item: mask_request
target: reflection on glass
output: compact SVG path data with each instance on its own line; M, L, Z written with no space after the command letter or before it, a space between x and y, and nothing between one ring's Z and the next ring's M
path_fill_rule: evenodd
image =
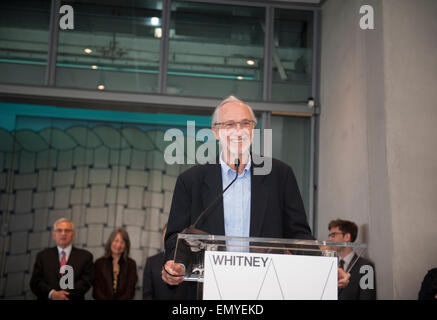
M48 48L48 35L50 15L50 1L21 0L9 1L2 0L0 3L0 82L42 85L44 82Z
M261 100L262 96L264 40L265 8L262 8L209 4L177 1L172 1L168 64L168 70L167 93L180 95L214 97L223 97L232 93L243 99Z
M272 148L273 153L273 157L279 159L292 167L295 174L307 214L308 214L309 202L309 187L310 155L310 118L306 117L272 116L271 121L272 134L273 144Z
M311 96L312 64L313 14L311 11L301 11L282 9L275 9L274 32L272 55L272 63L273 69L272 82L272 101L286 101L290 102L305 101Z
M159 60L160 38L156 33L161 24L162 1L154 1L136 2L136 6L132 7L132 3L119 0L113 1L109 4L102 1L75 1L72 5L74 9L74 30L59 30L59 37L56 82L57 86L85 88L97 90L113 90L143 92L156 92L159 67Z

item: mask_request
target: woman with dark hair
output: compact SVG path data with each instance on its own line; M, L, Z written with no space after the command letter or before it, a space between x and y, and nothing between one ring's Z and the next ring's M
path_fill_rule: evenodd
M137 278L136 264L134 260L129 258L130 242L128 234L126 230L121 228L113 231L108 240L105 247L105 255L97 260L94 265L94 276L93 297L97 300L130 300L134 297Z

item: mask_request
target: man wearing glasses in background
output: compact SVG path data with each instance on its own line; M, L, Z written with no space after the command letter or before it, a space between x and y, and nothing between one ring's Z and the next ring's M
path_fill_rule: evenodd
M30 288L39 300L83 300L86 292L90 289L93 279L93 257L91 253L83 249L75 248L72 244L75 235L73 222L65 218L61 218L54 223L52 235L57 247L46 249L38 253L36 259L30 283ZM62 290L60 286L60 281L63 274L60 273L61 267L65 265L71 266L73 271L74 287L73 289Z
M216 163L196 166L182 173L178 178L175 186L168 223L165 247L165 262L161 278L170 285L178 285L184 281L182 276L186 269L173 261L177 235L196 221L201 213L209 206L236 177L236 163L239 162L237 179L217 203L197 222L196 228L210 234L240 237L261 237L299 239L314 239L307 221L303 203L292 168L279 160L272 159L270 172L263 175L254 174L254 167L260 167L253 160L250 150L253 138L253 130L257 123L252 108L237 98L230 96L218 105L212 116L212 129L221 146L222 151ZM346 285L347 279L344 284L339 282L340 286ZM343 275L338 275L341 282Z
M345 288L339 289L338 296L339 300L376 300L376 291L373 277L373 288L362 288L360 284L360 280L363 276L364 272L359 273L362 266L370 266L374 270L373 264L368 260L358 255L349 247L337 247L337 250L339 259L339 268L350 274L350 284ZM329 232L329 241L336 242L348 242L352 243L356 240L358 232L358 227L354 222L345 220L338 219L330 222L328 226Z

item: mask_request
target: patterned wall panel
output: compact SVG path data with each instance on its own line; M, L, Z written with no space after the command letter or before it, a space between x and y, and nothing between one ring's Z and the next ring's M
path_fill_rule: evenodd
M136 127L119 128L106 125L92 128L85 126L74 126L67 129L48 128L35 132L28 129L15 131L15 141L12 133L0 129L0 211L3 232L0 241L2 256L0 297L7 299L35 299L29 288L29 283L36 255L40 250L55 245L51 234L53 222L62 217L73 219L76 229L75 246L89 250L96 259L103 255L105 242L114 228L125 227L129 234L131 242L131 256L137 263L139 280L137 284L136 300L141 298L142 275L145 259L161 250L161 231L168 218L176 176L192 165L169 165L164 162L163 153L167 143L163 139L164 132L159 130L141 130ZM92 298L90 289L86 298Z

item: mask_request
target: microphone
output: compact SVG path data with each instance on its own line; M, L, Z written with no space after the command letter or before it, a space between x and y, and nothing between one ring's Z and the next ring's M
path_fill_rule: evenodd
M238 176L238 169L240 165L240 160L238 157L235 161L236 173L235 177L231 182L216 198L206 209L201 212L199 216L195 221L194 223L189 226L189 227L184 229L181 233L184 234L209 234L197 228L196 227L196 226L200 220L205 214L207 212L222 198L224 194L229 188L236 180Z
M238 176L238 169L240 165L240 161L238 157L235 161L236 171L236 176L232 181L216 198L206 209L201 212L199 216L195 221L195 222L181 232L183 234L194 234L207 235L208 233L196 228L196 225L205 214L207 212L222 198L224 194L229 188L236 180ZM196 246L196 241L191 241L185 240L183 243L182 241L179 251L184 251L189 252L193 249L190 248ZM167 274L173 277L180 277L186 275L175 275L166 270L165 265L165 261L163 267L163 268ZM189 265L189 263L182 263L185 265Z

